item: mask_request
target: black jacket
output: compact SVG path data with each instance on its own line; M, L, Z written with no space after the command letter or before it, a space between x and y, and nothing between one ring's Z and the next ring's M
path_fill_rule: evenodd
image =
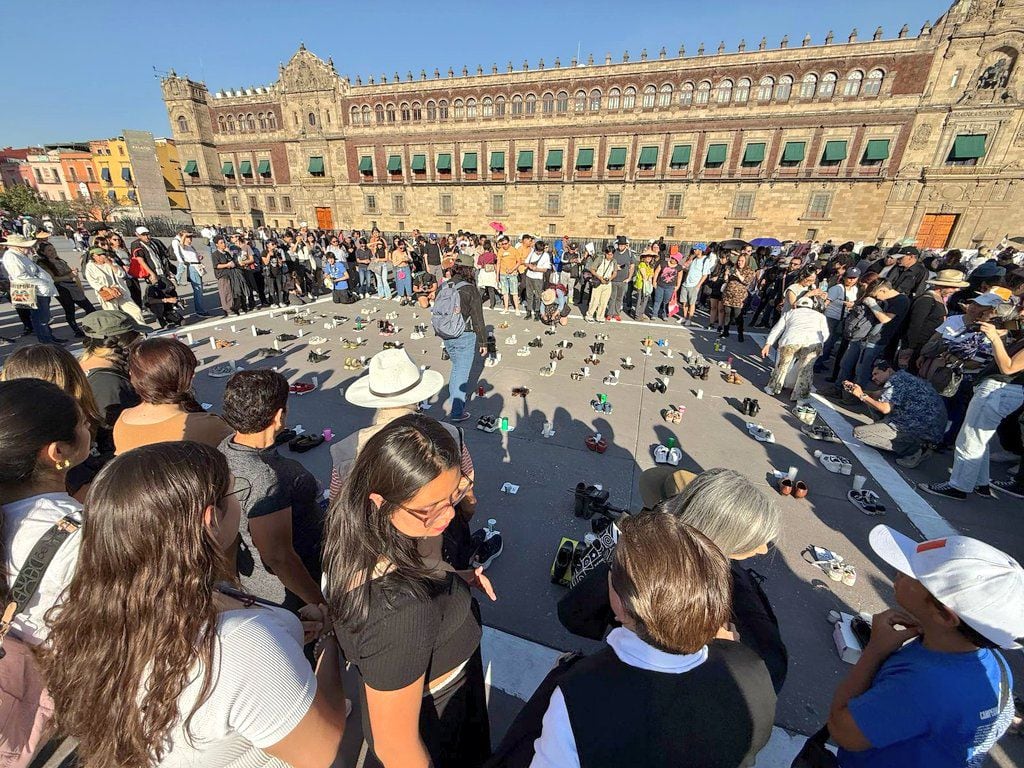
M929 278L929 270L920 261L909 267L905 268L898 265L891 270L887 277L895 290L906 295L913 300L927 290L926 282Z

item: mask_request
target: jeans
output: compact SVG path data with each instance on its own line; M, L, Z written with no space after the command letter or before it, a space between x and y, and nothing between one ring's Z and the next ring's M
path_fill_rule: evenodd
M449 379L449 405L450 417L454 419L460 418L464 412L469 393L469 382L476 351L477 341L475 332L465 332L453 339L444 339L443 344L451 359L451 371Z
M610 317L619 316L622 312L623 301L628 283L625 281L617 281L610 284L611 288L609 302L606 314Z
M882 451L895 453L897 457L908 456L917 452L923 443L919 438L905 431L903 433L888 421L880 421L872 424L862 425L854 428L853 432L854 436L866 445L870 446Z
M953 469L950 481L951 486L966 493L972 493L976 487L988 485L990 481L989 468L989 444L1001 421L1024 403L1024 385L1009 384L991 379L984 379L976 387L968 408L964 424L956 440Z
M668 308L674 289L674 285L663 286L657 285L654 290L654 297L653 306L651 314L653 318L662 318L667 317Z
M862 388L871 386L871 374L875 360L879 358L883 352L883 348L876 344L871 343L869 344L863 344L861 353L856 370L856 381Z
M404 271L404 277L398 277L398 270L396 270L395 287L397 296L412 296L412 283L411 270L408 266L399 269Z
M816 371L824 370L834 347L841 337L842 321L840 318L832 318L826 317L826 321L829 332L829 336L824 343L821 356L814 366Z
M40 343L55 343L56 340L50 327L51 317L50 305L51 297L37 295L36 299L37 307L30 310L31 320L35 335Z
M180 286L185 284L187 275L187 264L179 261L180 262L176 262L176 283Z
M388 283L388 267L387 263L380 263L375 266L375 273L377 276L377 298L384 299L389 299L391 295L390 287Z
M836 383L839 385L848 380L855 380L855 374L864 344L864 341L854 340L849 340L845 351L839 363L838 373L836 377Z
M363 295L367 295L371 292L372 288L371 269L369 265L358 265L358 292Z

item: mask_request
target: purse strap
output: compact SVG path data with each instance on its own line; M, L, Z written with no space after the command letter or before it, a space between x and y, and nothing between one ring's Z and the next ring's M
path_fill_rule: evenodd
M81 522L70 515L66 515L52 525L33 547L10 591L7 605L0 620L0 658L3 657L3 642L10 630L15 615L27 605L36 594L48 568L60 547L69 536L81 528Z

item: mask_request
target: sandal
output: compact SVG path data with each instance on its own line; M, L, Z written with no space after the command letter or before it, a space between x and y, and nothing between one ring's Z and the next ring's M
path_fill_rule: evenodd
M886 514L886 507L879 503L879 496L874 492L870 490L850 490L847 494L847 499L865 514L871 516L877 516Z
M517 356L523 357L528 356L532 353L528 347L520 347L517 351Z
M820 463L829 471L836 474L850 475L852 471L852 465L850 461L844 457L830 454L820 454L818 457Z
M234 346L237 342L234 340L219 339L215 339L215 348L218 349L226 348Z
M504 343L509 346L513 346L517 344L517 339L514 333L505 339Z

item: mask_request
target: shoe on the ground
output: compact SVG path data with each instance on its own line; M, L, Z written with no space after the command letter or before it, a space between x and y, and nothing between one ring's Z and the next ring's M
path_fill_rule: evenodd
M953 487L946 481L941 483L919 483L917 488L925 492L934 495L956 500L964 500L968 496L965 492Z
M915 452L896 459L896 464L905 468L916 468L931 451L921 447Z
M302 453L310 450L324 443L325 439L322 435L302 435L295 438L289 442L289 449L294 452Z
M974 494L983 498L987 498L991 499L996 497L992 490L990 485L982 485L974 487Z
M1005 480L1001 481L997 480L989 482L991 489L1014 497L1024 499L1024 485L1019 484L1013 480Z
M491 531L488 537L486 528L473 534L474 540L478 534L483 534L482 538L478 540L470 562L470 568L481 568L485 571L495 559L502 554L503 548L502 535L497 531Z
M255 328L254 331L256 336L265 335L269 335L273 332L269 329Z
M276 356L282 353L272 348L265 347L263 348L259 348L254 352L254 356L258 359L262 359Z
M230 376L236 371L236 368L231 366L229 363L222 363L208 371L208 376L215 378L222 378Z
M319 351L311 350L307 357L307 362L314 363L321 363L327 361L330 355L330 351L324 353Z
M292 334L286 333L281 333L275 338L281 342L285 342L297 340L298 336Z
M310 383L298 382L289 386L289 392L293 394L301 395L309 392L316 388Z

